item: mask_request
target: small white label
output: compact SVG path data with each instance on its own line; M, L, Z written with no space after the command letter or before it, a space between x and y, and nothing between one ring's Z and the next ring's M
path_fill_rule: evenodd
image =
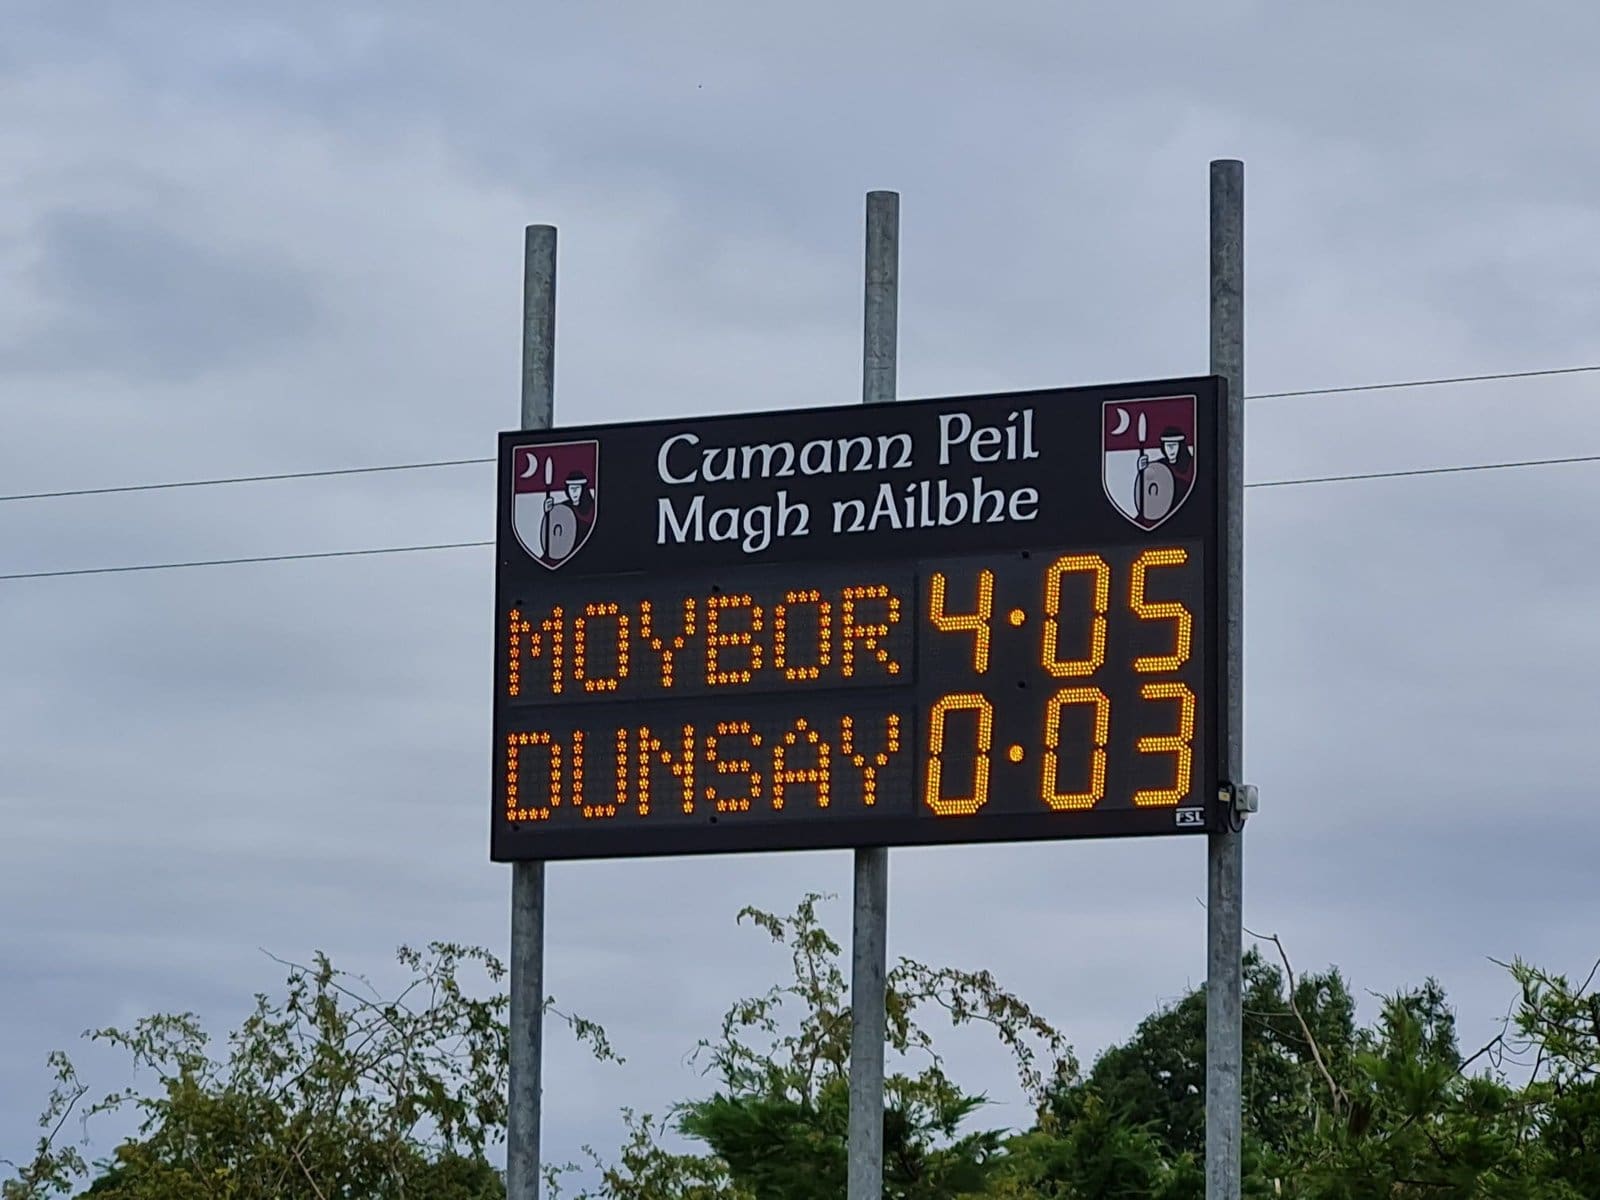
M1177 826L1200 826L1205 824L1203 808L1180 808L1175 810L1175 818Z

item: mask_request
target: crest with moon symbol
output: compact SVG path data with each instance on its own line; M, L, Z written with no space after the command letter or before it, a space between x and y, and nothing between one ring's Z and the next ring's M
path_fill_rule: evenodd
M1119 512L1141 529L1153 530L1180 508L1194 487L1196 456L1196 402L1194 396L1172 396L1130 401L1108 401L1103 404L1102 445L1102 479L1106 495Z
M589 440L516 446L512 451L513 491L512 526L519 543L535 561L553 571L572 559L591 536L597 517L599 442Z

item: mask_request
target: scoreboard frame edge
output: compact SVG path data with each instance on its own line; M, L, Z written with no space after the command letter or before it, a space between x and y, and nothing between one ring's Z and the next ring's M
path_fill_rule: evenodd
M1226 574L1239 531L1229 525L1227 489L1232 467L1229 391L1225 376L1207 374L1102 384L932 396L894 402L894 407L984 401L1065 403L1075 394L1087 393L1111 400L1191 388L1213 400L1212 419L1205 424L1216 466L1212 520L1214 552L1207 554L1202 572L1207 606L1205 684L1215 737L1209 753L1216 778L1200 782L1201 794L1185 810L1200 809L1204 823L1192 825L1165 824L1177 807L1075 812L1067 832L1053 836L1026 835L1018 829L1035 821L1034 816L998 815L978 821L896 819L897 826L916 835L892 838L856 836L864 823L855 821L752 824L741 830L739 846L706 845L706 826L674 826L609 833L604 851L595 851L585 829L528 831L537 841L538 854L508 852L504 844L525 831L501 829L493 780L502 731L492 720L490 858L492 862L571 861L710 856L867 848L897 848L1190 836L1216 831L1229 819L1221 791L1232 782L1225 776L1232 733L1232 713L1227 694L1227 669L1235 627L1243 615L1232 611ZM504 502L499 467L507 442L536 437L573 439L681 422L718 423L777 416L832 415L851 406L822 405L799 408L678 416L500 432L496 441L496 504ZM497 519L495 657L498 688L500 560ZM872 831L882 834L885 823L872 823Z

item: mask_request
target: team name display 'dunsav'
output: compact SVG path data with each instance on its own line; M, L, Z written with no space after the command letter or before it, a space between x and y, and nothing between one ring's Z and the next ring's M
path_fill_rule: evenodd
M1223 519L1225 383L1210 376L1118 385L502 433L498 463L491 855L496 861L1196 833L1222 819L1216 798L1228 717L1221 690L1229 623L1220 575L1233 533Z

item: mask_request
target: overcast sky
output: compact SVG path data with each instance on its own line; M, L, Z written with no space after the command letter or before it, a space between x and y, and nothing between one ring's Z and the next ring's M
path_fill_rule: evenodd
M560 227L557 420L603 421L858 401L864 193L902 192L901 393L910 397L1204 372L1208 160L1246 160L1249 393L1600 362L1600 163L1593 64L1600 10L1582 3L1267 4L851 3L205 4L8 0L0 48L0 494L493 454L495 433L517 423L522 228ZM22 1156L47 1085L44 1057L90 1026L190 1008L224 1029L282 976L261 950L386 974L395 945L438 937L506 949L509 869L487 861L492 559L487 549L0 583L0 1158ZM1247 836L1246 924L1282 935L1301 969L1337 963L1359 988L1383 992L1436 974L1458 1004L1464 1043L1487 1039L1513 992L1491 955L1581 972L1600 952L1592 908L1600 808L1592 774L1600 569L1592 550L1600 465L1253 490L1247 508L1247 773L1263 797ZM555 865L549 880L548 985L561 1004L604 1022L629 1064L597 1067L551 1032L544 1141L553 1159L617 1145L619 1105L654 1108L707 1087L681 1061L734 997L775 980L782 961L733 915L746 901L788 910L808 888L840 893L829 919L848 932L849 853ZM1062 1025L1084 1061L1204 974L1204 845L1174 839L894 852L890 953L991 970ZM463 469L0 504L0 573L490 538L493 472ZM1251 403L1247 473L1253 481L1600 452L1599 374ZM1028 1119L1002 1061L963 1041L953 1068L997 1099L996 1124ZM121 1065L90 1055L100 1086L126 1082Z

